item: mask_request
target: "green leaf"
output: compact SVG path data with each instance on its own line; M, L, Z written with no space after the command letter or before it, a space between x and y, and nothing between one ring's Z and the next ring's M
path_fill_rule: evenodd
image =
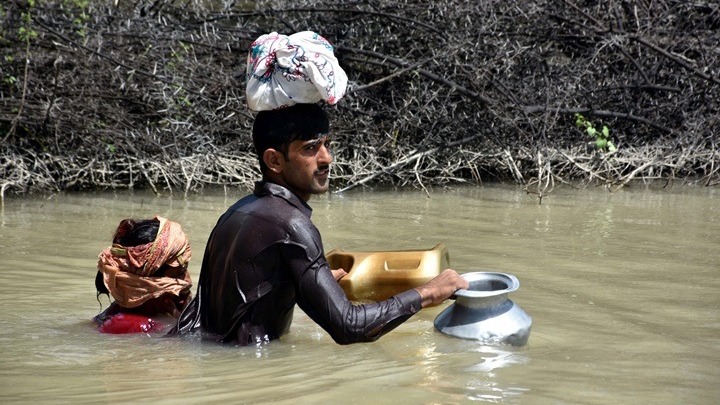
M608 145L608 141L605 139L601 138L597 138L596 142L596 146L600 149L604 150L607 146Z
M607 126L603 126L602 133L604 138L608 138L609 136L609 128Z
M610 141L607 141L607 147L610 152L613 152L617 150L617 149L614 144Z
M584 126L585 122L585 120L583 116L581 114L577 113L575 115L576 120L575 123L576 126L580 127Z
M592 136L593 138L596 134L596 129L593 127L591 126L587 128L587 131L588 135Z

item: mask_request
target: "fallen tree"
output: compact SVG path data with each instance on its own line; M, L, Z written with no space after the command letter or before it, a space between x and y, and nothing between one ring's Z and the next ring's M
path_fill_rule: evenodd
M249 134L253 115L244 105L244 75L247 46L260 34L276 31L286 34L313 29L330 40L350 80L347 96L331 110L336 164L333 183L340 190L378 185L421 187L493 180L513 180L543 198L556 182L606 185L611 192L635 179L691 182L708 186L720 184L720 154L718 146L720 94L720 6L714 1L634 1L407 2L222 2L163 0L112 3L83 0L14 0L2 7L0 82L0 194L93 189L149 188L157 192L195 192L214 185L249 187L259 176ZM577 125L580 113L587 126Z

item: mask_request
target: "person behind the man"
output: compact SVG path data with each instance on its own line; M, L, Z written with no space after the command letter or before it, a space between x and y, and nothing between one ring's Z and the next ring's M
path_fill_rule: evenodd
M165 316L178 317L191 298L192 281L187 269L192 254L189 241L180 224L156 215L153 219L136 220L129 218L123 219L115 230L111 245L99 253L95 281L98 298L100 294L112 295L113 301L110 306L93 318L102 333L128 333L160 331L161 323L152 318Z
M251 109L260 110L253 125L253 139L262 172L262 180L256 184L253 194L243 198L230 207L219 219L209 238L203 260L197 294L169 334L185 334L200 329L205 337L241 345L256 344L279 338L288 332L296 304L339 344L373 341L401 324L425 306L439 304L461 288L468 288L468 282L452 269L447 269L425 285L401 293L381 302L358 305L349 301L337 281L347 273L342 269L331 270L326 260L320 233L311 221L311 208L307 203L312 195L326 192L332 157L329 150L329 123L327 115L318 103L321 99L334 104L344 95L346 77L332 54L332 47L321 37L309 31L285 37L274 33L263 36L253 43L249 56L247 98ZM297 88L273 81L289 80L287 72L305 76L317 89ZM293 67L282 63L300 63ZM275 70L266 72L269 65Z

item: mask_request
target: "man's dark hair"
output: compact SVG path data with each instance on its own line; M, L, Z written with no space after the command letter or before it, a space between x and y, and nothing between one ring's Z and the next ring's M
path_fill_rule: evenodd
M288 146L292 141L316 139L320 135L329 133L329 120L326 112L317 104L297 104L292 106L270 111L262 111L257 114L253 127L253 140L262 173L265 174L268 169L263 160L263 153L270 148L280 151L287 157Z

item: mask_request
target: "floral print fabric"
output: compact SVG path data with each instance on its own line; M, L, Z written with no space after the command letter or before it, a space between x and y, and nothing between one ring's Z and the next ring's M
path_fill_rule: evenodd
M272 110L300 103L314 103L323 100L332 105L338 102L345 93L347 85L347 77L333 53L333 47L325 38L311 31L305 31L286 36L274 32L261 36L252 43L248 54L247 71L246 97L249 108L255 111Z

